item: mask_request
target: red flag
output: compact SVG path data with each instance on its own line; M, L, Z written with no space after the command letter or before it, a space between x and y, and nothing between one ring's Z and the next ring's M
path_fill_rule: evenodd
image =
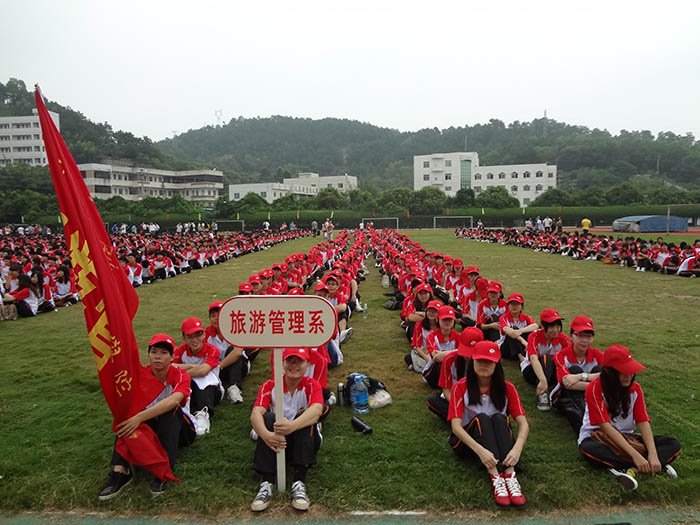
M372 213L372 217L375 218L376 218L376 212L373 208Z
M297 210L296 215L296 219L299 220L300 216L300 210Z
M410 210L407 209L406 214L406 218L410 218Z
M449 216L450 214L450 208L447 208L446 211L446 215Z
M90 344L93 352L103 394L113 416L113 431L119 422L126 420L144 408L143 395L140 391L144 369L140 363L137 345L132 326L132 320L138 308L138 296L119 265L113 246L104 228L103 223L75 162L46 108L38 86L36 86L35 97L48 162L60 209L69 252L82 302ZM119 439L123 457L131 463L142 465L162 479L176 480L171 472L167 455L154 433L144 429L148 425L143 424L127 438ZM148 451L148 464L141 463L144 451Z

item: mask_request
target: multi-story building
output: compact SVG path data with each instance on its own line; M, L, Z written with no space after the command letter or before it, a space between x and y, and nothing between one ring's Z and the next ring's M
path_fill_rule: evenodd
M93 198L105 199L115 196L120 196L129 201L137 201L147 197L160 197L167 198L178 195L187 200L203 206L212 206L223 190L224 186L222 172L213 170L172 171L138 167L91 163L77 165Z
M543 192L557 187L557 167L546 163L491 166L480 166L478 154L473 152L453 152L414 156L414 191L429 186L435 187L452 197L462 188L471 188L477 196L490 187L501 186L519 200L521 206L527 206Z
M34 108L33 115L25 116L0 117L0 167L14 163L23 163L35 166L47 165L45 149L42 137L38 113ZM60 118L57 113L48 111L57 127L60 131Z
M290 178L284 178L282 183L271 182L265 183L253 183L229 185L229 200L234 201L240 200L249 193L255 193L259 195L269 203L281 197L292 195L302 198L315 196L321 190L327 188L334 188L343 193L357 189L357 178L349 175L321 177L318 173L298 173L298 177Z

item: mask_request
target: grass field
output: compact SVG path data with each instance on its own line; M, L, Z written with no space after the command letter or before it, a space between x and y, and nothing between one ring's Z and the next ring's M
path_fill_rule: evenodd
M468 264L477 264L485 277L502 281L505 293L523 292L527 311L536 318L543 307L556 307L567 320L578 314L590 315L597 325L594 345L602 349L613 343L624 343L648 369L637 376L645 392L654 431L678 437L685 448L675 464L681 478L674 481L663 476L641 477L639 491L626 494L606 473L591 468L580 457L572 430L558 414L535 411L533 388L523 382L515 363L506 363L506 376L519 388L532 430L523 454L521 482L530 505L524 515L580 509L604 511L610 505L697 506L700 501L700 320L700 283L694 280L651 274L515 248L454 239L449 231L409 233L428 249L460 257ZM249 407L261 382L270 375L267 356L260 356L244 386L245 404L233 406L224 401L212 422L212 432L181 452L174 473L182 479L154 502L144 474L115 501L100 505L96 496L107 474L113 439L109 432L111 420L98 383L80 306L73 306L35 319L0 323L0 511L59 510L105 511L116 514L245 518L259 482L251 467L254 445L249 439ZM398 313L380 308L385 299L376 268L359 287L370 311L367 321L360 315L351 320L357 334L343 347L346 363L329 373L329 385L335 385L352 371L364 372L385 382L395 402L363 418L375 429L370 437L352 432L349 409L334 407L324 427L324 442L317 465L310 473L307 482L313 505L308 517L339 516L353 510L382 509L422 510L462 514L484 509L503 519L510 513L495 510L485 475L473 465L456 459L447 445L448 426L427 410L424 399L432 392L402 362L409 345L398 324ZM304 239L184 276L140 288L141 304L133 326L142 349L153 333L165 331L176 337L182 319L192 315L205 318L208 303L228 298L241 280L291 253L309 249L315 241ZM289 517L289 502L277 497L266 517Z

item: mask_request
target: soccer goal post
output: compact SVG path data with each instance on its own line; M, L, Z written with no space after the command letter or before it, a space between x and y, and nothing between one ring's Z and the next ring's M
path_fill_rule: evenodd
M218 231L241 231L241 232L245 231L245 224L244 220L219 220L215 221L218 226Z
M473 228L473 216L434 216L433 219L433 229L442 228L451 228L464 227Z
M388 227L392 227L397 230L399 229L399 217L373 217L371 218L362 218L363 226L367 223L371 223L375 229L380 229Z

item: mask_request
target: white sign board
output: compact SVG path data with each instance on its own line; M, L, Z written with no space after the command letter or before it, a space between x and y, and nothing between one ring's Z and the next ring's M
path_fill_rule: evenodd
M239 347L273 348L286 347L320 347L332 338L337 324L337 316L334 306L324 298L307 295L276 296L270 295L247 295L234 297L225 302L219 311L218 324L223 338L232 345Z

